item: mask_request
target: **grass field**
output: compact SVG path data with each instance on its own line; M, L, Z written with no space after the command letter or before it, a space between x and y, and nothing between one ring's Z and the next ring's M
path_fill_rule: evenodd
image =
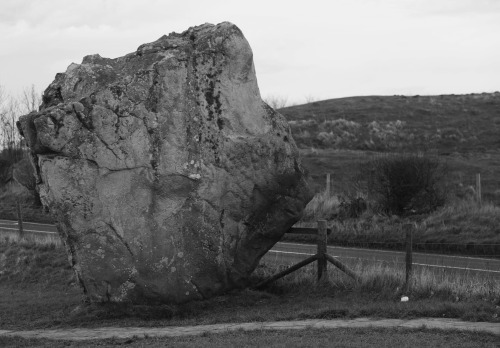
M246 290L230 292L220 297L178 305L161 305L153 306L109 303L99 304L84 303L81 291L77 285L65 253L61 246L49 243L3 241L0 246L0 329L27 329L65 327L140 326L177 326L221 323L305 319L321 319L371 317L396 318L434 317L443 318L460 318L464 320L500 322L500 280L469 277L456 278L437 273L426 273L416 274L409 302L401 302L402 273L388 265L371 266L364 264L353 265L363 280L358 283L330 268L329 281L316 285L314 268L303 269L271 285L262 291ZM255 284L278 271L283 266L266 263L257 269L251 281Z
M290 121L295 141L303 148L313 147L342 149L388 151L402 150L407 151L423 151L434 149L441 153L481 153L487 150L497 151L500 145L498 135L500 128L500 92L478 94L458 95L416 96L411 97L401 96L364 96L325 100L311 103L283 108L279 110Z

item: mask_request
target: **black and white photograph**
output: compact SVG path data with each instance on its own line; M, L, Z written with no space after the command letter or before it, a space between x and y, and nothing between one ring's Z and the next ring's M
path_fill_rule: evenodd
M500 0L210 0L0 0L0 347L359 347L500 347Z

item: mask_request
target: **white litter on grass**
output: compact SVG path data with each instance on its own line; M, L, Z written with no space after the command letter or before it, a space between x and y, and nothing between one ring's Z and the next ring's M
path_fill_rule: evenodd
M401 302L408 302L409 301L409 297L407 296L402 296L401 298Z

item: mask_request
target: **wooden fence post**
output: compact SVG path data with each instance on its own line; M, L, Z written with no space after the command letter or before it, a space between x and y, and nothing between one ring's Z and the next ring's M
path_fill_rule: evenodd
M327 252L327 220L318 220L317 225L318 223L317 250L317 270L318 282L322 279L327 280L327 261L325 255Z
M253 288L258 289L265 287L272 282L273 282L309 264L317 260L317 255L313 255L302 261L277 274L266 280L258 284Z
M479 205L482 205L482 200L481 183L481 175L482 174L478 173L476 175L476 198Z
M372 202L371 201L373 194L374 175L374 171L375 170L371 169L369 175L367 185L367 194L368 202Z
M22 214L21 207L19 201L17 201L16 204L17 215L18 221L19 236L21 239L24 238L24 232L23 227Z
M413 225L411 224L404 224L403 227L404 230L406 235L406 276L405 280L404 293L406 294L410 291L411 287L412 267L412 239Z
M327 197L330 197L331 191L331 175L332 174L328 173L326 175L326 193Z

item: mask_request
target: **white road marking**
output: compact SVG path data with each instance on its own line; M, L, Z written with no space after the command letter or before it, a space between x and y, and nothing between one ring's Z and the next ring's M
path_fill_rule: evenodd
M1 225L2 224L15 225L19 224L18 223L18 222L6 220L0 220Z
M423 253L413 252L413 255L417 255L428 256L453 258L456 259L456 258L476 260L487 261L491 261L495 262L497 260L487 258L471 257L463 256L445 255L441 254ZM384 250L374 249L369 249L349 247L341 247L329 245L328 248L342 249L347 250L357 250L365 252L370 251L383 253L398 254L405 255L405 252L397 251ZM281 244L298 246L302 247L306 245L308 246L315 247L314 245L310 244L303 244L283 242L279 242L275 245L283 245Z
M53 224L42 223L34 222L29 222L25 221L24 224L31 224L47 226L55 227L55 225ZM0 223L8 222L17 224L19 222L11 220L6 220L0 219Z
M278 253L289 254L300 255L304 255L311 256L316 254L306 253L296 252L282 251L272 250L267 251L270 252Z
M40 233L53 234L57 234L57 232L46 231L32 230L27 229L23 229L24 232ZM0 231L3 230L10 230L17 231L18 233L19 229L18 228L14 228L0 227Z
M485 269L468 268L452 266L437 265L429 264L413 263L413 265L429 267L443 268L470 271L477 271L495 273L500 273L500 271ZM358 259L362 260L373 261L386 262L391 263L391 261L385 260L379 260L375 259L371 260L359 257L345 256L334 256L334 258L338 258L343 259L347 258L354 259ZM284 251L272 250L267 251L270 252L287 254L306 255L311 256L315 254L296 252ZM395 262L399 264L405 264L402 262Z
M496 273L500 273L500 271L483 269L469 268L460 267L429 264L413 263L413 265L429 267L464 270L469 271L478 271ZM368 251L396 254L405 255L405 253L403 252L379 250L375 249L349 248L343 247L329 246L330 250L334 248L348 250L357 250L365 252ZM448 257L462 259L468 259L479 260L488 262L489 261L495 262L497 260L485 259L487 258L464 257L460 256L438 255L419 253L413 253L415 254L427 256ZM273 250L269 250L269 252L287 254L302 255L311 256L316 254L309 253L285 251ZM57 232L24 229L24 232L52 234L57 234ZM279 242L280 245L292 245L301 247L310 246L307 244L289 243L285 242ZM344 256L333 256L337 258L364 259L360 257ZM6 230L19 231L18 228L0 227L0 230ZM17 222L9 220L0 220L1 221L17 224ZM372 259L372 261L387 262L392 262L387 260L382 260ZM38 225L53 226L55 225L43 224Z
M454 269L470 271L477 271L495 273L500 273L500 271L483 269L469 268L467 268L452 266L432 265L428 264L413 263L413 265L429 267L445 268L450 269Z

